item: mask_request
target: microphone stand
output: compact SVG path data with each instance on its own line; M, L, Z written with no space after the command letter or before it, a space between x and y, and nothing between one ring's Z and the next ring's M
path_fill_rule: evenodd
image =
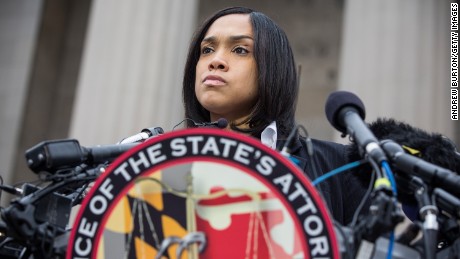
M439 236L437 258L454 258L460 254L460 228L459 224L460 214L460 199L440 188L435 188L432 195L433 197L433 202L441 211L438 218L440 223Z
M53 253L55 248L54 245L55 240L59 235L64 234L67 230L59 226L50 225L47 221L43 222L37 218L36 212L38 208L38 204L41 200L71 184L78 182L86 182L95 180L104 170L105 165L101 165L94 168L77 167L70 176L55 182L42 189L39 189L19 199L12 202L10 206L6 208L1 212L1 216L6 224L2 225L2 231L7 233L7 235L24 244L26 249L23 251L29 254L32 253L35 258L49 258L49 255Z
M361 223L357 225L356 232L354 233L361 237L356 240L364 239L373 242L382 235L394 229L395 226L404 220L402 213L398 207L395 199L390 193L391 191L387 188L379 188L372 193L371 201L369 212L370 213L360 220Z
M409 182L409 188L413 189L415 198L417 202L419 208L419 214L423 221L422 229L423 231L424 253L425 258L430 259L434 259L436 256L437 243L438 225L437 219L438 209L431 203L430 198L428 194L428 188L426 184L418 177L412 176Z
M396 198L393 193L390 187L385 184L379 184L374 190L371 195L371 203L368 214L360 218L359 222L353 230L353 233L355 245L359 245L359 247L355 247L357 258L366 255L362 254L369 250L368 243L375 243L378 238L393 231L397 224L398 224L404 220L404 216L397 204Z

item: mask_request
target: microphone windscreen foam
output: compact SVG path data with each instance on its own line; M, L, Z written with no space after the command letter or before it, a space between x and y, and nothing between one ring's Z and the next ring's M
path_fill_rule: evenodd
M221 129L226 128L228 124L228 121L227 120L223 118L219 118L217 122L217 127Z

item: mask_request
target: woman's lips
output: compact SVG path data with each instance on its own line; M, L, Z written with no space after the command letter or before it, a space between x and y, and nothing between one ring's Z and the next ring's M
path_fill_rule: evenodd
M211 86L219 86L224 85L226 84L225 80L221 77L217 76L208 76L203 80L203 84Z

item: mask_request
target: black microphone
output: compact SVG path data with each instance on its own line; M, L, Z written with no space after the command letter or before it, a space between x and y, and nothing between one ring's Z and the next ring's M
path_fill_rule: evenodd
M455 143L446 137L436 132L429 132L411 125L407 123L390 118L379 118L368 124L370 129L379 141L390 139L400 145L404 150L406 154L411 155L430 163L449 170L453 172L460 172L460 154L457 150ZM406 188L398 188L398 199L404 204L417 205L413 197L414 192ZM373 169L365 165L357 169L357 175L362 184L367 185L371 177L368 172ZM361 159L361 156L358 145L351 143L347 156L350 161L355 161ZM394 172L398 186L407 186L406 175L413 175L413 173L400 172L395 165ZM391 163L391 156L387 154L388 158Z
M385 154L380 147L377 139L364 122L365 114L365 110L364 105L360 99L353 93L344 91L338 91L329 95L325 108L327 119L334 127L345 135L348 134L354 139L361 151L365 151L370 157L380 164L382 161L386 160Z
M222 129L227 127L228 123L228 121L224 118L220 118L216 121L212 122L207 122L199 123L192 120L194 126L199 127L216 127Z
M95 165L108 162L111 162L124 153L134 147L138 145L138 143L128 143L124 144L110 145L105 145L89 147L81 147L83 155L85 159L84 162L91 165Z
M164 130L160 127L153 127L149 128L146 128L142 129L140 133L134 135L123 139L116 144L123 144L132 143L141 142L151 137L160 135L164 133Z
M23 190L21 188L13 187L15 186L5 185L0 185L0 190L5 191L8 193L15 195L21 195L23 194Z
M437 205L452 215L458 218L460 217L460 199L443 190L439 188L435 188L433 192L433 195Z
M419 177L424 181L434 186L440 187L460 197L460 176L449 170L431 163L427 162L420 158L407 154L401 146L392 140L384 140L380 143L383 149L389 157L391 162L395 167L404 172L413 174Z
M111 162L123 153L137 145L137 143L127 144L108 145L102 146L88 147L88 148L80 146L78 140L72 139L65 139L59 140L44 141L27 150L25 155L28 166L33 172L38 173L44 171L53 173L60 169L71 168L85 163L89 165L95 165L107 162Z

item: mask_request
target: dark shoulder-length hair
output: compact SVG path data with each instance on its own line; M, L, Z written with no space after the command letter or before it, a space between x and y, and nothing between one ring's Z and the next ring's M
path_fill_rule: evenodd
M264 14L245 7L231 7L219 11L205 21L195 33L190 45L183 78L183 101L185 112L185 117L196 122L210 122L210 113L199 103L195 93L195 86L196 66L200 57L200 44L209 28L215 20L223 16L231 14L249 14L254 36L254 55L257 66L258 78L258 100L248 118L240 124L231 123L232 129L259 137L261 133L272 121L276 121L279 136L286 137L295 125L295 113L298 91L297 77L294 57L289 42L285 33L276 23ZM242 129L237 126L248 123L250 129ZM194 123L187 119L187 127L193 127Z

